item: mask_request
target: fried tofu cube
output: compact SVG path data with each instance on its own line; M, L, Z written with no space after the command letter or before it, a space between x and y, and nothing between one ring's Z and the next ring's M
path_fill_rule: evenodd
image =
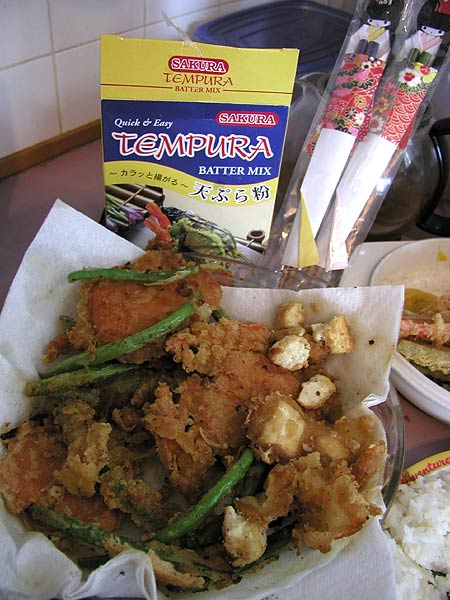
M222 529L224 547L233 560L232 563L234 567L243 567L259 559L263 554L267 546L267 533L266 528L262 527L255 523L249 521L238 513L235 510L231 505L224 508L224 519Z
M310 345L305 337L296 335L288 335L273 344L269 351L269 358L273 364L280 366L290 371L296 371L308 366L308 360L310 352Z
M319 451L322 457L337 462L348 459L350 455L350 451L346 446L344 440L334 431L331 429L314 437L314 448Z
M311 325L313 340L317 342L321 340L324 340L330 350L330 354L345 354L351 352L354 345L354 341L349 329L348 324L344 315L338 315L326 322L313 324Z
M305 424L301 411L290 397L275 393L267 395L264 403L251 412L247 421L247 437L253 442L255 452L264 462L269 463L279 460L288 460L297 456L301 453Z
M332 394L336 392L336 387L329 377L321 374L317 374L309 379L308 381L303 382L301 391L296 401L303 407L309 409L316 409L321 407L329 399Z
M306 316L304 306L299 302L282 303L278 306L275 317L275 323L276 329L284 329L298 326L303 324Z

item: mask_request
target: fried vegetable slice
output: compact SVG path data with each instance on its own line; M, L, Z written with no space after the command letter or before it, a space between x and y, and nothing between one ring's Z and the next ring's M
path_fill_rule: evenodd
M450 351L442 349L438 349L434 347L406 340L400 340L397 347L398 351L408 360L420 366L428 368L431 371L437 371L445 375L450 375Z
M145 329L120 340L100 346L96 349L94 354L87 351L69 358L61 362L51 370L41 374L41 378L48 378L58 374L79 369L90 366L97 366L116 359L126 354L133 352L145 345L161 338L178 327L190 316L195 313L195 306L192 301L187 301L186 303L167 317L155 324Z

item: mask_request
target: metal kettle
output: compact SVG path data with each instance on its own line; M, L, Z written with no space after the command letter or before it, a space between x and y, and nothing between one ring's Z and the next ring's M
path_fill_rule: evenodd
M431 116L426 113L416 133L409 143L403 154L401 164L378 213L367 237L368 241L399 239L403 236L422 237L424 232L430 235L450 237L449 157L449 151L446 136L450 136L450 118L440 119L431 124Z
M431 128L429 134L434 149L436 161L438 166L438 179L434 190L428 202L423 206L416 219L416 223L419 228L433 235L450 237L450 197L448 194L447 186L449 181L449 153L448 146L445 142L444 137L450 134L450 118L445 118L435 122Z

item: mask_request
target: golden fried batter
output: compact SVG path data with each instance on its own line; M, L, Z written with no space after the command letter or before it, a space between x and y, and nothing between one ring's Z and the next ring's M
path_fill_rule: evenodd
M199 484L203 479L207 471L215 462L213 449L203 438L198 424L194 420L186 403L174 403L172 393L166 383L161 385L155 392L156 398L154 403L148 406L143 420L145 425L155 438L159 457L163 465L170 470L170 480L173 486L187 497L197 497L199 493Z
M237 351L248 351L260 353L265 353L268 349L268 345L270 337L270 330L263 325L252 323L243 323L233 320L222 318L219 323L211 323L197 322L192 324L190 328L181 331L169 337L166 343L166 350L171 353L176 362L181 362L184 369L188 372L195 371L202 374L213 375L222 371L228 355Z
M68 444L66 458L63 465L55 473L56 481L63 484L67 491L72 494L89 497L95 494L95 487L99 480L99 474L101 470L108 462L108 441L112 426L108 423L100 423L93 420L94 410L88 405L81 401L73 401L60 408L55 418L55 423L61 426L62 434Z
M254 522L261 526L266 527L273 521L288 514L294 502L294 497L297 487L297 472L294 466L290 463L284 465L278 464L273 467L266 480L264 492L258 496L249 496L238 499L235 502L238 512L244 516L249 520Z
M134 523L146 532L155 532L168 522L169 517L175 512L174 506L167 502L161 493L151 487L144 480L132 478L122 467L118 466L105 472L101 477L100 493L109 509L119 509L122 513L129 514Z
M264 492L260 496L237 499L235 503L239 513L249 520L266 527L273 521L293 511L299 515L293 534L297 538L299 552L303 540L309 548L326 552L330 551L333 540L352 535L361 528L370 516L380 514L381 510L366 500L359 490L359 485L346 463L331 463L327 466L322 465L319 452L313 452L303 457L295 459L284 465L276 465L268 476Z
M173 395L167 387L160 386L157 401L148 407L144 421L147 428L155 437L159 456L162 462L171 472L170 481L180 492L190 497L192 493L198 494L200 484L210 466L214 464L216 457L235 452L245 442L246 436L245 420L248 409L255 399L262 398L273 391L298 394L301 382L293 373L272 364L264 354L248 351L235 351L229 355L219 374L212 378L202 378L197 375L190 376L177 390L179 397L175 405Z
M55 474L63 465L66 455L66 448L56 437L53 431L48 431L46 427L37 425L31 421L27 421L19 427L17 434L8 444L8 449L0 461L0 488L8 509L11 513L18 514L32 504L40 504L51 507L67 516L74 517L89 522L94 522L109 531L116 529L119 522L119 514L107 508L101 497L97 495L87 498L71 495L60 486L56 485Z
M9 441L7 451L0 461L0 488L9 511L15 514L20 512L33 503L45 504L49 488L54 482L54 472L61 467L66 457L66 448L45 427L36 425L31 421L27 421L19 427L15 437Z
M208 304L211 310L218 308L222 297L221 288L209 271L202 270L180 280L164 285L149 286L143 283L130 281L102 280L84 283L80 288L78 306L78 319L75 326L67 334L75 348L93 350L96 346L119 340L151 326L163 319L179 308L189 299L199 294L202 302ZM162 251L150 251L128 266L131 270L173 270L185 264L181 256ZM155 343L132 355L131 360L140 363L160 355L162 351L162 344Z
M57 499L53 507L56 511L71 517L90 523L95 523L107 531L114 531L119 526L121 515L118 511L108 508L103 499L98 493L88 498L81 496L72 495L67 492L63 492L61 496Z

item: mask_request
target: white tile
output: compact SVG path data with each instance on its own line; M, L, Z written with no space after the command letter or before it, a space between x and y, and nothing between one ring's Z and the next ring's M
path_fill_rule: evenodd
M193 2L186 2L186 0L146 0L146 24L156 23L163 20L162 11L163 11L170 17L174 17L190 13L213 8L217 8L219 6L220 0L196 0Z
M145 26L145 37L151 39L177 40L181 39L177 31L174 27L168 25L166 22L160 21L160 22Z
M50 32L49 25L47 0L3 0L0 4L0 68L48 54L51 50Z
M101 34L113 34L131 30L144 25L145 0L49 0L50 11L54 48L58 51L97 40Z
M183 39L183 33L191 39L194 39L194 35L197 28L202 24L217 18L219 15L219 8L215 7L211 9L200 11L181 16L170 18L176 27L169 25L164 21L146 26L146 38L161 39L179 40ZM176 28L180 28L181 32L180 34Z
M0 86L2 101L0 105L0 156L5 156L38 143L60 133L54 77L54 71L51 57L43 57L9 68L0 71Z
M56 65L56 73L62 129L65 132L100 118L100 42L90 44L57 53L55 57Z

